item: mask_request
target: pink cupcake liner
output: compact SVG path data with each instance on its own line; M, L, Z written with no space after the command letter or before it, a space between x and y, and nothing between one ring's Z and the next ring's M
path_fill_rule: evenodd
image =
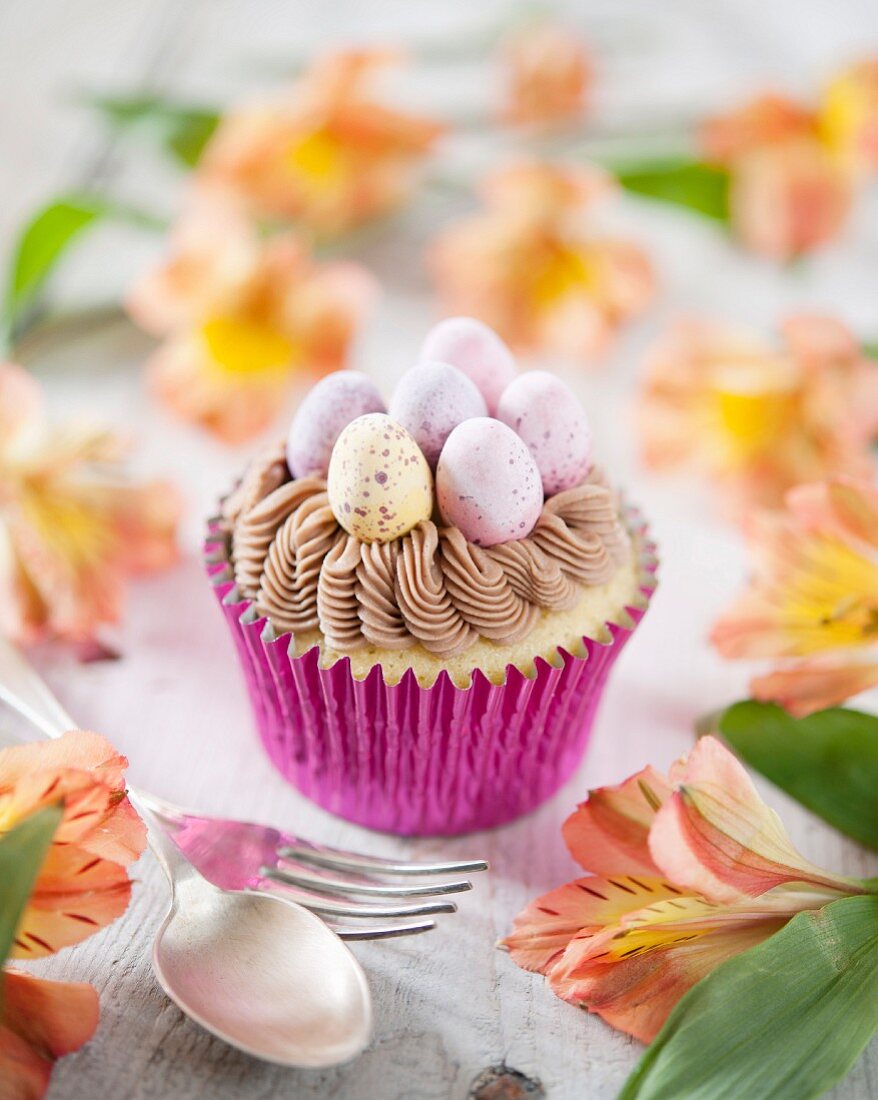
M492 683L477 669L468 688L458 688L444 670L431 688L422 688L410 669L396 685L387 685L377 665L362 681L353 677L348 657L322 669L317 646L297 658L290 654L291 635L276 636L268 620L257 615L251 600L241 598L232 579L226 537L217 521L211 521L204 551L208 575L238 651L262 743L274 765L297 789L327 810L364 826L401 835L453 835L503 824L531 811L554 794L578 766L590 737L595 716L610 669L643 616L655 587L656 551L638 514L630 510L627 518L638 547L644 607L626 607L632 627L606 623L609 642L583 638L584 656L575 656L559 646L560 668L537 657L533 678L509 664L503 684Z

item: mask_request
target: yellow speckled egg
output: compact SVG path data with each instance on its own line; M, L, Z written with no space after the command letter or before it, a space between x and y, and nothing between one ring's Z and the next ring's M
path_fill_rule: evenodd
M338 522L347 532L365 542L388 542L400 537L431 516L433 507L433 484L431 471L422 452L408 431L385 414L373 413L357 417L343 430L333 448L328 469L328 495L331 508Z

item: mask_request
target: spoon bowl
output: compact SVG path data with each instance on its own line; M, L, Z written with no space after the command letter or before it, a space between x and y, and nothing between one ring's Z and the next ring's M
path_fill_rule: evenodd
M208 1031L253 1056L287 1066L322 1068L348 1061L367 1047L371 1032L371 1003L365 975L353 955L316 915L278 896L220 890L193 871L178 878L169 912L156 937L153 960L155 973L164 991L180 1008Z

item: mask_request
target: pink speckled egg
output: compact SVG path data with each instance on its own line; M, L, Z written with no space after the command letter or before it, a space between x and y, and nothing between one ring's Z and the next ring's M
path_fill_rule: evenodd
M405 429L385 414L374 413L358 417L343 429L333 449L329 465L327 489L331 509L340 525L350 534L365 542L389 542L404 535L422 521L430 518L433 506L433 479L427 462L414 439Z
M369 413L386 411L386 406L374 382L365 375L356 371L345 370L333 373L325 377L310 390L297 411L288 435L286 453L290 472L296 478L309 475L326 476L333 447L343 429L358 416Z
M421 362L403 375L391 399L389 413L393 419L407 429L419 445L431 467L435 467L446 440L451 432L460 422L475 417L484 417L487 412L485 401L475 384L462 372L450 364L439 362Z
M549 496L582 483L591 467L592 433L585 411L571 389L555 375L545 371L531 371L522 374L505 389L498 404L497 417L516 432L529 448L540 471L544 493Z
M517 375L515 361L509 348L493 330L478 320L468 317L452 317L439 322L428 332L418 357L423 361L441 361L455 366L470 378L482 394L489 414L493 415L502 392Z
M436 476L437 501L445 523L456 525L470 542L485 547L524 538L531 532L541 514L543 494L539 470L528 448L511 428L497 420L484 417L464 421L451 432L440 455Z

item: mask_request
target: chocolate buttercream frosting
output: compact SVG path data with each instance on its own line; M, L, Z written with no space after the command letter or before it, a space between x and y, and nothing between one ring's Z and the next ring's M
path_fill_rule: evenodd
M575 605L583 588L606 584L631 554L630 540L619 514L618 500L599 470L593 470L583 484L549 497L529 537L484 549L468 542L459 529L425 521L392 543L364 543L342 530L330 508L324 480L313 476L290 481L280 446L265 451L251 466L240 485L226 501L223 514L231 536L232 559L237 587L280 632L321 631L330 647L344 654L369 645L389 649L404 649L418 643L436 656L449 657L467 650L480 636L505 645L521 640L530 632L542 611L566 610Z

